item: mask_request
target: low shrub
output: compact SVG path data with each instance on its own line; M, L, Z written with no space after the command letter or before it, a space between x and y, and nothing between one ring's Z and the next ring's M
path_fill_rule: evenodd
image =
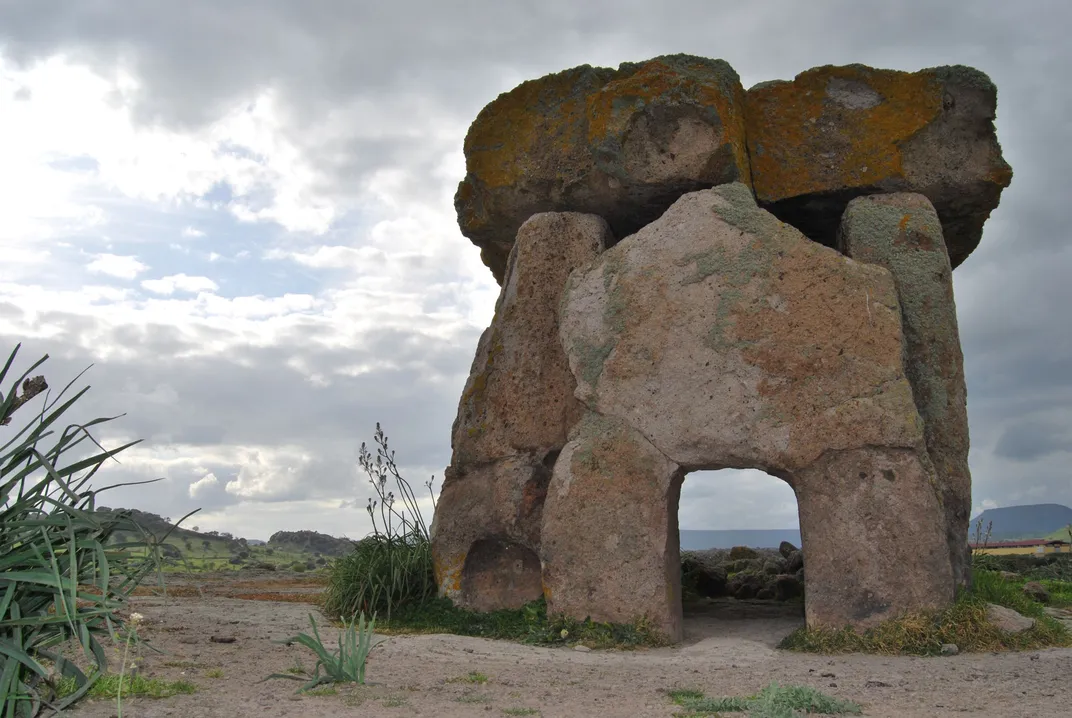
M434 598L437 590L433 569L430 534L410 485L400 475L387 439L377 423L375 437L377 453L374 459L363 442L360 448L359 462L370 480L379 499L370 499L366 509L373 523L373 534L357 542L352 553L333 562L329 568L329 582L324 594L323 605L325 613L332 616L354 616L360 612L380 614L389 622L396 611L403 607L420 605ZM393 477L401 498L402 508L396 508L397 500L394 492L387 490L388 477ZM432 496L434 510L435 500L430 481L425 484Z

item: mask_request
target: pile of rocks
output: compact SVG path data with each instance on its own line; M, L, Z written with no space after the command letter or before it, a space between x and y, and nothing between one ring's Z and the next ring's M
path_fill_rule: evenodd
M804 594L804 565L803 552L791 543L782 541L778 549L756 549L740 546L728 550L720 549L682 552L682 587L684 594L702 598L733 598L741 600L754 599L780 601L799 599Z

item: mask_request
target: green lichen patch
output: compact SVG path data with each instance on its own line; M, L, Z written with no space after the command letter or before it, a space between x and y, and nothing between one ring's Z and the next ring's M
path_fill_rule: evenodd
M603 255L602 272L603 285L606 295L603 313L603 324L612 332L617 335L621 334L625 330L628 306L621 277L625 269L625 260L623 252L613 248Z
M614 340L598 344L593 344L583 340L579 340L574 342L571 348L571 354L577 359L580 370L581 379L595 390L603 370L604 363L617 344Z
M715 351L720 352L742 348L746 343L736 339L730 338L729 334L733 321L733 315L743 300L743 293L737 289L729 289L722 292L717 301L715 312L715 320L704 339L704 345Z
M696 265L693 273L680 280L680 285L687 285L701 282L711 276L718 274L727 264L726 252L724 247L718 246L702 252L688 254L677 262L679 266Z

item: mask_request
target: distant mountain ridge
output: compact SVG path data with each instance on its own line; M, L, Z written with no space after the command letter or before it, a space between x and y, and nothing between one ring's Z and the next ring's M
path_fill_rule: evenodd
M1058 504L1049 503L1043 504L1013 506L986 510L971 522L970 541L976 541L976 528L980 523L984 539L988 524L992 523L990 534L990 541L1001 540L1043 538L1060 531L1072 523L1072 508Z
M199 541L223 542L237 548L242 545L255 546L266 546L270 548L303 553L315 553L327 556L344 556L351 552L355 542L349 539L335 537L313 531L280 531L273 534L267 542L254 539L246 540L226 532L211 531L201 532L175 526L166 518L149 512L133 509L98 507L96 512L112 516L125 513L147 533L159 539L168 534L171 540L182 541ZM127 540L136 540L140 537L120 532L116 539Z

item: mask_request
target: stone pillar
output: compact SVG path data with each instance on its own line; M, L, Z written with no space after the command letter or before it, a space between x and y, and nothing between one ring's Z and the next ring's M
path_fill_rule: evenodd
M901 309L905 348L905 372L912 386L914 400L924 424L925 441L938 478L946 524L945 533L955 581L960 586L969 586L971 577L968 541L971 500L971 478L968 464L969 442L965 379L952 282L952 271L938 216L930 201L921 194L900 193L857 198L849 203L842 218L838 239L839 250L856 260L882 266L892 273Z
M581 619L588 616L595 622L630 623L645 618L650 626L673 642L682 640L682 615L677 508L684 472L647 441L640 433L619 421L589 413L576 429L557 460L546 500L540 555L544 568L544 585L549 614L562 613Z
M821 459L794 477L806 567L805 610L807 626L867 628L906 611L945 608L953 599L953 584L934 472L923 450L872 447L825 453Z
M481 610L517 607L542 596L538 550L544 498L555 459L567 439L569 429L582 415L582 405L573 396L576 385L557 335L559 298L572 269L596 257L613 240L607 224L597 216L574 213L545 213L532 216L518 231L492 322L481 338L452 431L452 453L431 529L434 567L441 594L460 604Z

